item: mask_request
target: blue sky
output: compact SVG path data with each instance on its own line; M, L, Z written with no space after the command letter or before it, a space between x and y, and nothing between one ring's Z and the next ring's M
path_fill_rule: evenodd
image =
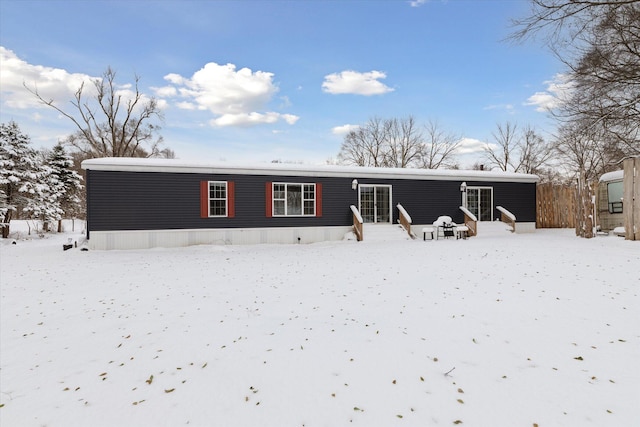
M530 43L516 45L501 41L509 34L510 19L525 16L530 5L524 0L453 0L405 1L401 0L283 1L170 1L26 1L4 0L0 1L0 121L15 120L37 147L49 147L74 130L71 123L38 103L22 84L37 85L41 92L66 105L81 79L100 76L109 65L116 70L124 91L137 74L141 79L139 86L144 93L161 101L165 117L161 132L168 147L184 160L270 161L275 160L320 163L337 156L346 129L366 123L372 117L401 118L413 115L419 123L436 120L442 128L465 138L465 154L460 155L461 166L470 166L483 142L489 141L497 123L511 122L535 126L541 133L554 131L542 108L552 94L561 66L541 45Z

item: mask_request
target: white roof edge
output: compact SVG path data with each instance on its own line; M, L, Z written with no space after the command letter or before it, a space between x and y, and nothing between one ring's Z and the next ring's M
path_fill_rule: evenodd
M316 177L380 178L399 179L482 181L528 182L533 183L539 180L537 175L508 172L465 170L422 169L408 168L384 168L349 166L268 163L260 164L243 164L187 162L175 159L119 158L98 158L82 161L82 168L86 170L149 172L196 173L221 174L272 175L292 175Z
M619 170L617 171L609 172L604 174L599 178L599 182L605 182L617 180L622 180L623 178L623 170Z

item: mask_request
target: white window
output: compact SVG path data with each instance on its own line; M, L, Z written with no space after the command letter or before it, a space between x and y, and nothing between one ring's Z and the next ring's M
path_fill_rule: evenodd
M221 181L209 181L209 217L226 217L227 215L228 199L227 182Z
M273 183L273 216L315 216L316 196L316 191L315 184L295 183Z
M623 204L622 200L623 196L623 181L615 181L617 182L612 182L607 185L608 197L608 203L609 213L623 213Z

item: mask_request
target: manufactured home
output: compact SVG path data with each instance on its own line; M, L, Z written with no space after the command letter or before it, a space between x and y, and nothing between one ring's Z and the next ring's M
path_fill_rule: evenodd
M481 221L494 221L501 215L497 208L508 210L516 220L519 232L535 230L537 176L504 172L448 170L402 169L284 164L247 165L195 163L171 159L100 158L83 161L82 166L86 171L87 203L87 238L91 249L123 249L184 246L203 244L307 243L341 239L353 229L353 210L366 223L397 223L401 209L409 214L415 227L430 225L441 215L451 216L458 223L464 222L463 206Z

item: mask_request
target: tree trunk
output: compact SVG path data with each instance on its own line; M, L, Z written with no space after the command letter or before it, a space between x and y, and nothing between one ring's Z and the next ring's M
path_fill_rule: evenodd
M576 236L587 238L591 238L594 237L593 230L593 211L592 186L587 182L584 169L582 169L577 182L576 201Z

